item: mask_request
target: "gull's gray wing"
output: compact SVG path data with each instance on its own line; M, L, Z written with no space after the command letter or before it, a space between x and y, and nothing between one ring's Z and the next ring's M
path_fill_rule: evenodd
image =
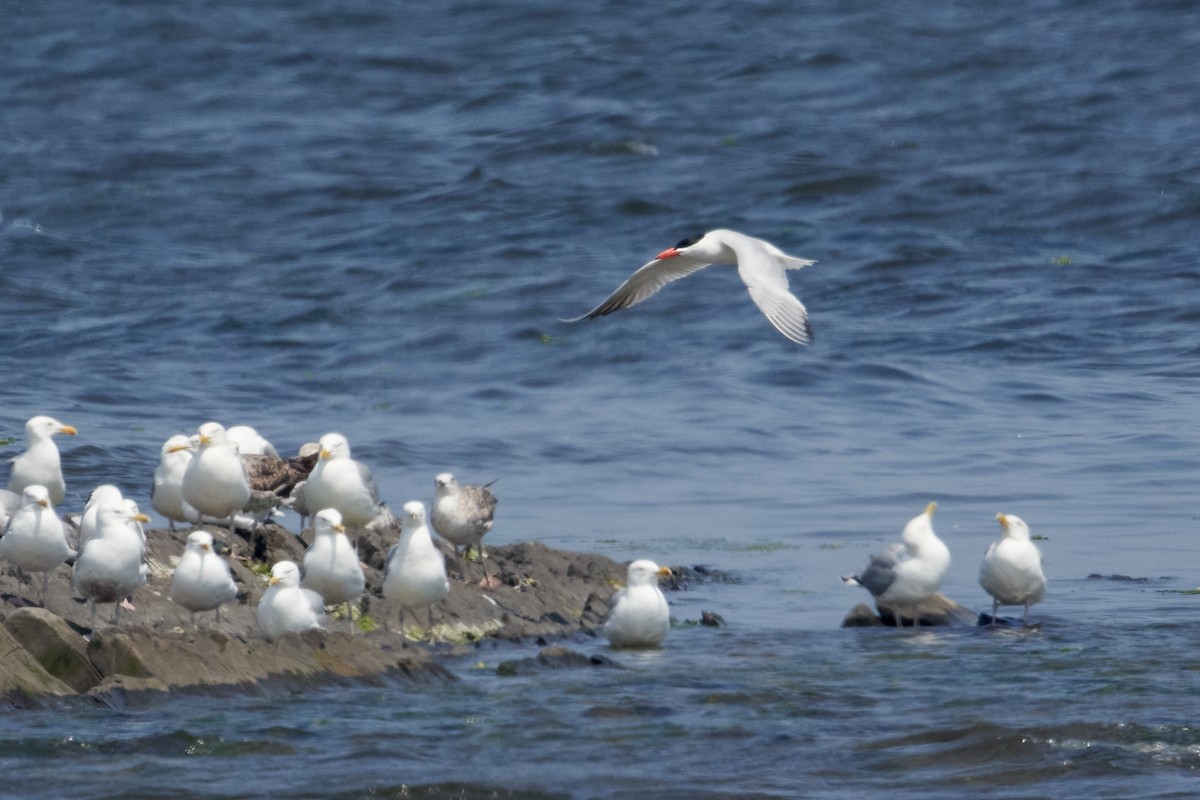
M710 265L712 262L697 258L685 256L680 256L668 259L655 259L644 265L636 271L604 301L594 309L583 316L562 321L572 322L599 317L633 306L647 299L669 283L691 274Z

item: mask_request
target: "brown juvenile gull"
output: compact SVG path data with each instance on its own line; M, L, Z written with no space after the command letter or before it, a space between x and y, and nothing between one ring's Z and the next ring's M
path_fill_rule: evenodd
M872 557L866 569L859 574L842 578L847 584L865 587L875 597L877 604L891 608L908 607L912 609L913 626L920 624L916 606L937 592L950 563L950 551L932 529L931 517L938 505L931 501L923 513L907 522L902 534L902 543L895 543ZM896 623L899 627L903 621L897 612Z
M211 610L215 611L215 622L220 622L219 610L221 605L234 599L237 595L237 589L227 562L213 550L213 536L205 530L195 530L188 535L184 552L173 573L169 594L170 600L190 611L193 627L196 613Z
M812 340L807 311L799 299L789 291L786 271L812 265L814 261L787 255L771 243L730 230L719 229L680 242L637 270L601 304L581 317L564 321L571 322L600 317L635 305L651 297L667 284L713 264L733 264L747 287L752 300L778 331L796 343L807 344Z
M188 465L194 456L194 445L189 437L181 434L177 434L170 437L160 448L160 462L154 472L151 494L151 505L154 510L168 520L170 530L175 531L175 522L191 521L194 511L184 503L182 492L183 478Z
M1042 567L1040 551L1031 539L1029 528L1025 522L1017 516L1000 513L997 517L1002 529L1001 537L989 546L981 563L979 575L979 583L993 598L991 625L995 624L998 608L1002 605L1024 605L1023 626L1028 626L1029 607L1045 598L1046 580Z
M36 484L27 487L22 491L21 505L10 517L0 538L0 556L12 562L23 572L42 572L42 578L39 602L44 609L49 573L77 553L67 543L64 525L54 510L45 487Z
M315 512L328 508L336 508L340 513L347 528L358 530L369 524L380 514L381 504L378 490L370 470L364 465L351 457L349 444L346 438L338 433L328 433L320 438L319 460L307 478L304 489L307 508Z
M228 444L223 426L215 422L209 422L199 427L198 450L185 471L182 487L183 500L201 515L220 520L228 519L230 534L235 531L235 515L246 507L251 498L251 488L241 459L234 448Z
M23 453L12 459L12 468L7 489L19 495L29 485L41 485L46 488L52 505L60 505L65 497L65 483L62 472L59 451L52 438L56 434L78 435L76 429L47 416L36 416L27 421L25 428L27 447Z
M291 498L296 486L304 482L318 460L318 452L285 459L272 454L241 454L241 458L251 490L251 498L244 510L253 514L260 514L293 504Z
M486 588L494 588L499 582L488 574L482 548L482 537L492 529L497 499L490 489L491 483L484 485L460 485L452 473L440 473L435 478L435 497L431 518L434 530L454 546L455 554L458 558L460 546L464 548L462 555L466 558L473 544L485 574L480 584Z

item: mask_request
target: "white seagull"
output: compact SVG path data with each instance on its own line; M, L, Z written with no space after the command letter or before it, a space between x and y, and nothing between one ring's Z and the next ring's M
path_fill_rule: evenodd
M143 561L145 540L133 523L149 523L149 518L142 514L132 512L124 501L100 503L97 512L98 527L94 535L81 547L73 568L72 582L75 590L91 602L90 626L95 629L96 602L112 602L116 604L114 610L114 624L119 624L119 613L122 601L147 581L148 569Z
M365 577L356 551L345 534L341 514L334 508L320 510L313 518L315 533L314 540L303 555L302 586L318 593L327 606L336 606L344 603L349 604L361 597L365 589ZM348 616L353 626L353 619L347 606Z
M194 445L189 437L178 433L170 437L162 446L160 452L160 462L154 472L151 496L151 504L154 510L168 520L170 530L175 531L175 523L189 521L195 511L185 508L182 491L184 474L193 457Z
M1029 607L1045 598L1046 580L1042 567L1040 550L1032 541L1027 524L1019 517L1001 513L996 516L1002 529L1001 537L989 546L981 563L979 575L979 583L993 598L991 625L995 624L997 611L1000 605L1024 605L1023 625L1027 627Z
M902 534L902 543L896 543L872 557L866 569L857 575L842 577L847 584L865 587L874 596L878 605L898 610L895 616L897 627L903 623L898 608L909 607L912 611L912 623L914 627L920 623L917 606L937 592L951 561L949 550L932 529L931 517L938 505L931 501L923 513L907 522Z
M235 516L245 508L251 496L251 489L242 461L235 448L227 442L224 427L217 422L207 422L198 429L198 450L186 468L182 483L182 499L201 515L221 520L228 519L230 534L235 533Z
M77 435L76 429L47 416L36 416L27 421L25 428L27 447L23 453L12 459L12 469L7 489L19 494L28 486L37 484L46 487L52 505L61 504L65 496L65 483L62 472L59 452L51 437L57 434Z
M604 627L604 633L614 647L642 648L656 647L665 639L670 627L669 609L666 599L657 582L660 577L672 575L670 569L645 559L638 559L629 565L627 575L627 586L615 595L615 602Z
M400 604L400 632L403 637L405 610L429 607L427 635L433 640L432 604L444 598L451 590L446 576L444 557L434 544L427 525L424 505L418 501L410 501L403 506L406 517L399 542L389 550L382 581L383 598Z
M0 540L0 555L15 564L24 572L43 572L40 597L40 604L44 609L49 573L76 553L68 544L63 523L54 511L45 487L35 484L25 488L22 493L21 505L10 517Z
M324 615L322 597L316 593L300 586L300 571L296 564L290 561L280 561L273 566L268 588L257 606L256 615L260 630L267 640L273 640L288 632L302 632L312 629L323 629Z
M91 491L85 504L83 513L78 517L78 545L81 550L86 542L95 535L98 527L98 521L97 516L100 506L108 504L122 504L125 499L121 491L117 486L110 484L100 484Z
M381 508L379 493L369 468L351 457L349 444L346 438L338 433L327 433L319 439L320 451L319 460L309 475L304 486L305 503L308 509L317 511L333 507L341 513L344 525L352 529L360 529L371 522L379 515Z
M814 261L787 255L769 242L726 229L719 229L679 242L675 247L669 248L636 271L602 303L584 316L566 321L571 322L603 316L635 305L647 299L666 285L712 264L734 264L749 291L752 300L778 331L796 343L807 344L812 338L806 308L789 289L786 271L812 265Z
M173 573L169 594L170 600L190 611L193 626L195 626L195 613L214 609L216 622L220 622L219 610L221 605L234 599L237 595L237 588L227 562L213 550L213 537L208 531L198 530L188 534L184 552Z

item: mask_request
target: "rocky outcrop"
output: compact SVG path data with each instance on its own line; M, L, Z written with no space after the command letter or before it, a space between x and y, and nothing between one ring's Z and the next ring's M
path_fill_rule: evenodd
M377 593L388 542L377 532L364 533L357 544L367 568L368 595L349 617L344 610L328 619L325 631L288 635L269 643L259 635L254 611L266 587L266 573L272 563L285 559L301 562L306 543L288 530L268 524L256 531L230 535L226 529L207 527L229 559L239 590L236 600L223 607L219 623L207 612L193 625L191 614L168 599L172 570L182 551L187 532L149 531L146 558L151 577L133 596L134 612L122 611L120 627L112 624L113 605L99 607L95 631L89 628L90 608L71 591L69 566L52 572L45 609L31 606L40 577L20 579L9 566L0 579L0 699L10 704L44 702L60 697L83 696L109 704L122 704L143 693L190 691L265 691L333 681L454 680L435 656L450 648L487 638L559 637L597 629L609 611L608 601L624 577L625 567L602 556L558 551L535 542L488 547L487 570L496 581L482 589L483 566L477 561L463 562L444 546L452 593L434 608L432 632L426 630L424 611L403 635L397 628L398 611Z
M939 593L934 595L917 606L917 616L921 626L975 625L978 619L976 613L960 605ZM879 604L875 610L864 603L860 603L849 612L842 622L842 627L861 627L894 626L911 627L913 623L913 614L909 608L899 609Z

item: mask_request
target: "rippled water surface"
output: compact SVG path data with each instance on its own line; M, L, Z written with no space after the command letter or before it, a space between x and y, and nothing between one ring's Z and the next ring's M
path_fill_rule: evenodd
M446 796L858 797L884 789L899 797L1193 797L1200 758L1196 583L1200 436L1200 141L1194 77L1200 73L1200 12L1182 2L876 4L463 2L454 4L153 2L50 3L26 4L0 24L0 433L15 456L25 418L47 412L81 430L62 445L70 507L107 481L144 500L161 441L210 419L254 425L284 450L334 429L346 434L392 504L430 495L432 475L446 468L475 483L498 478L499 516L491 538L715 567L730 576L669 597L679 624L660 653L614 656L624 667L498 677L498 662L532 654L534 643L488 648L450 663L458 682L416 687L342 687L221 702L184 698L123 710L70 706L0 716L0 794L28 797L351 797L431 792ZM1032 632L839 630L842 615L866 594L840 584L930 500L955 560L943 590L976 610L988 604L974 577L999 511L1021 514L1039 535L1051 588ZM664 246L715 226L739 229L819 262L791 277L811 313L817 340L803 349L777 335L752 305L732 270L713 268L672 286L634 310L568 326ZM705 609L722 614L726 628L685 626Z

